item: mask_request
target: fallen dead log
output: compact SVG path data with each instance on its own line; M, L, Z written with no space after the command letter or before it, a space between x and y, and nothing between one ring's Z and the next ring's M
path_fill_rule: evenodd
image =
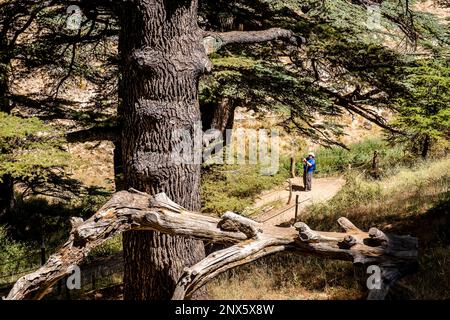
M184 271L174 291L173 299L189 299L195 291L217 275L224 271L279 251L288 250L298 254L308 254L327 258L352 261L356 265L377 265L381 270L381 289L370 290L369 299L383 299L394 282L409 273L414 271L417 264L417 239L409 236L388 235L377 229L373 228L367 233L356 227L347 218L339 218L338 222L345 232L325 232L312 230L304 223L296 223L292 229L265 225L228 211L220 219L188 211L172 201L163 193L153 197L133 189L115 193L112 197L99 211L86 221L79 218L73 218L69 239L59 251L51 256L40 269L19 279L6 298L10 300L31 299L42 299L56 282L72 273L72 266L81 263L90 251L115 235L131 230L154 230L173 235L191 237L212 242L234 244L228 248L214 252L198 263Z

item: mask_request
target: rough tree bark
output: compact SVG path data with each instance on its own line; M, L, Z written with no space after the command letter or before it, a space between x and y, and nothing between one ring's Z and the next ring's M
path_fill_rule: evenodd
M193 137L194 127L200 125L200 114L198 102L198 80L208 60L202 45L202 33L197 24L197 0L170 1L160 0L136 0L125 2L121 24L121 32L119 48L122 60L120 94L123 129L121 142L125 187L133 187L151 194L165 192L173 199L188 209L195 210L200 209L200 163L178 164L171 160L171 153L178 148L179 141L174 137L175 130L187 130ZM124 233L123 240L125 266L124 277L124 299L142 300L153 299L169 299L184 267L195 263L204 257L204 250L202 241L172 236L153 231L132 231Z
M211 155L221 151L223 144L231 142L231 136L227 137L227 130L233 128L234 122L234 115L236 106L236 102L234 99L227 97L222 97L219 101L202 105L200 107L203 127L206 132L203 137L203 143L206 149L210 149ZM221 143L217 147L214 143L221 136ZM218 131L220 131L220 135L219 137ZM207 130L214 130L208 132Z
M173 199L188 209L195 210L200 209L200 161L190 164L173 163L171 153L180 149L180 139L174 136L175 130L185 130L193 137L196 128L202 128L198 100L198 81L201 74L212 67L206 53L213 52L230 43L244 43L283 39L298 43L297 39L291 31L277 28L256 32L206 33L197 26L197 0L148 0L130 0L124 2L120 16L121 33L119 39L119 49L121 56L121 81L119 91L121 102L119 113L123 126L121 148L125 187L134 187L152 194L164 191ZM123 236L125 267L124 277L125 299L165 299L169 297L183 268L196 262L204 256L204 249L201 242L147 231L128 231Z
M227 97L223 97L218 101L214 103L210 103L201 105L201 111L203 128L206 130L211 129L215 129L221 131L223 136L225 134L225 130L233 128L234 120L234 114L236 106L235 100L231 98Z
M306 42L305 38L297 36L290 30L279 28L271 28L271 29L256 31L241 31L219 32L209 32L211 31L204 32L204 42L207 53L212 53L229 44L242 44L264 42L274 40L281 39L294 45L300 45Z
M303 222L296 223L293 228L285 228L265 225L227 211L220 219L199 214L185 209L172 201L164 194L150 195L132 189L128 192L122 191L117 193L93 216L84 222L81 218L72 218L72 229L69 239L60 250L51 256L45 265L36 271L19 279L6 298L13 300L26 299L41 299L58 280L72 273L70 266L80 263L92 250L110 238L122 232L147 232L151 230L218 243L232 243L231 247L212 253L190 268L184 270L173 291L172 299L188 299L201 287L211 279L225 270L250 262L266 255L285 250L302 255L308 254L326 258L351 261L356 265L362 266L375 265L381 269L380 287L371 289L368 299L383 299L394 282L417 269L418 244L417 238L386 234L374 227L367 232L362 231L345 218L339 218L338 222L345 232L325 232L312 230ZM147 250L153 250L148 246Z

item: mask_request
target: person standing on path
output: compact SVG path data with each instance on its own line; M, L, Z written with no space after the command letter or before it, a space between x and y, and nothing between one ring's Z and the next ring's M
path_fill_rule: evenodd
M303 167L304 169L303 174L304 190L307 191L311 191L312 185L312 175L316 168L315 155L311 151L308 155L308 157L303 159Z

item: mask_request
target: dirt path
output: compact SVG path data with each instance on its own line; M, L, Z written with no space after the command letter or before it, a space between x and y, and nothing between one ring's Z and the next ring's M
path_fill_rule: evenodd
M330 200L342 188L346 181L341 177L332 177L330 178L325 178L313 179L312 191L308 192L301 191L294 187L294 190L291 201L288 205L287 203L289 196L289 190L286 183L284 189L278 189L265 192L260 195L255 203L252 207L252 210L259 211L263 210L263 213L253 217L257 221L272 225L276 225L291 220L295 215L295 201L296 195L299 195L299 214L309 205ZM302 186L303 182L301 176L294 179L294 186Z

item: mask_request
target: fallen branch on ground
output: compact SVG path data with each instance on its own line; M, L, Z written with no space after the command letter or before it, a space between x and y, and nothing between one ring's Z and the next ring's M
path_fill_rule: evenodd
M228 211L220 219L188 211L172 201L164 193L153 196L132 189L118 192L94 215L84 222L81 218L72 218L72 228L69 239L59 251L51 256L40 269L19 279L10 292L6 299L14 300L43 298L57 281L71 274L71 267L82 262L91 250L117 234L131 230L152 230L174 235L183 236L220 243L232 243L231 247L214 252L195 265L185 270L176 287L173 299L189 299L195 291L223 271L253 261L266 255L285 250L304 255L308 254L332 259L347 260L360 265L378 265L381 269L382 282L380 290L370 290L369 298L383 299L394 282L405 275L415 270L417 263L417 239L409 236L398 236L385 234L380 230L373 228L367 233L357 228L347 218L339 218L338 222L346 232L325 232L312 230L304 223L296 223L292 229L265 225Z

